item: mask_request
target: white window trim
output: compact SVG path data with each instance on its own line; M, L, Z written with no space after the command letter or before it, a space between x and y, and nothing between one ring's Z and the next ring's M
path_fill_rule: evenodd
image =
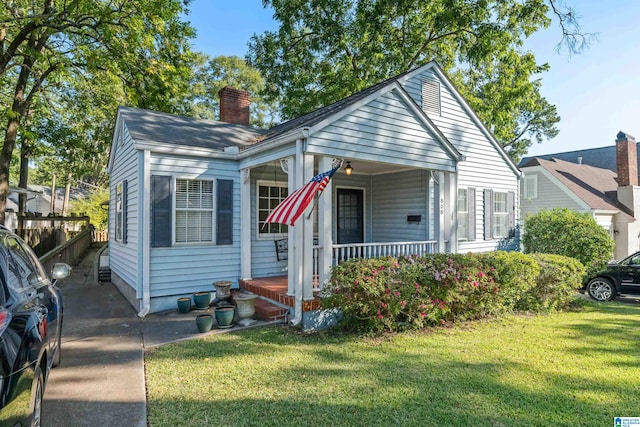
M492 234L493 239L501 239L507 237L509 233L509 214L508 207L509 193L501 191L493 191L493 204L492 215L493 215L491 227L492 227ZM505 229L506 233L502 234L497 233L496 226L496 217L506 217L506 225ZM496 195L504 195L505 199L505 211L501 212L497 211L496 206Z
M537 199L537 185L538 181L537 179L537 175L532 175L528 176L523 176L523 198L530 200L533 199ZM531 183L532 193L534 194L529 194L528 188Z
M255 193L255 226L256 240L272 240L284 238L288 237L288 233L260 233L259 208L259 204L260 196L259 187L262 186L286 188L288 189L288 182L284 181L264 180L256 180Z
M172 176L172 186L171 190L172 200L172 246L180 246L184 247L199 246L216 246L216 217L217 207L216 203L217 199L216 180L213 178L185 177L181 176ZM177 217L177 180L200 181L205 181L212 182L212 210L211 208L212 216L212 241L196 242L177 242L176 239Z
M122 243L124 235L123 225L124 215L123 204L124 200L122 200L123 194L123 179L117 183L115 187L114 208L115 213L114 228L114 238L116 242ZM120 196L120 204L118 199Z

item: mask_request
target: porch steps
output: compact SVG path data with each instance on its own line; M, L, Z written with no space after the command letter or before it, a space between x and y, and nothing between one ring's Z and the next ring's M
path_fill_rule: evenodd
M288 309L270 301L264 297L259 295L254 304L255 310L255 317L267 321L285 320L288 312ZM246 291L240 290L231 290L232 300L237 295L246 293Z

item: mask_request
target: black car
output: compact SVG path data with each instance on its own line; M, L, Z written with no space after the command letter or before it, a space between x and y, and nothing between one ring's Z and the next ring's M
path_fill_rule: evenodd
M46 381L51 368L58 365L61 360L61 334L63 313L61 292L50 279L32 250L17 236L0 225L0 280L2 285L0 289L0 426L40 426L42 405ZM69 276L71 269L68 265L61 263L55 265L52 274L53 279L61 279Z
M595 277L590 279L586 286L586 290L593 299L600 301L605 301L613 299L620 294L640 295L640 252L637 252L624 259L610 263L605 270L598 273Z

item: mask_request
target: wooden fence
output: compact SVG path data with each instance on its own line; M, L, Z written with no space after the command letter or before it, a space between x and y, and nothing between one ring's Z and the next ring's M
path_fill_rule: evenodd
M87 229L82 231L65 243L39 257L42 264L47 272L51 272L54 264L58 262L63 262L72 265L82 256L86 253L92 242L92 238L90 230Z
M94 230L94 242L108 242L109 238L107 230L101 231Z

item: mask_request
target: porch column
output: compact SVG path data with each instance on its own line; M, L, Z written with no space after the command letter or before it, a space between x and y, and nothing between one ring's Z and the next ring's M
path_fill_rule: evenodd
M250 280L252 275L251 254L251 201L250 194L251 190L250 169L246 168L240 171L240 250L241 278L245 280Z
M445 252L445 184L444 172L437 172L435 179L435 197L436 205L435 230L436 234L435 236L438 243L438 252L443 253Z
M447 248L447 252L454 253L458 253L458 240L457 231L458 227L457 212L457 174L453 173L445 173L445 239L449 241Z
M303 234L302 243L302 257L301 261L302 267L303 300L313 299L313 285L312 281L313 271L313 214L309 206L301 218L302 234ZM314 155L303 154L303 182L307 183L314 177Z
M322 288L326 282L330 277L333 259L332 250L332 204L333 198L332 181L330 180L320 198L318 204L318 242L320 249L318 259L318 271L320 288ZM330 170L333 166L333 158L324 156L319 159L319 171L325 171Z
M296 261L296 241L297 227L288 227L288 260L287 264L288 286L288 295L295 295L295 292L298 275L297 268L298 264ZM298 167L297 154L296 157L291 157L287 158L288 178L288 192L291 193L299 188L297 176L300 169L302 168Z

